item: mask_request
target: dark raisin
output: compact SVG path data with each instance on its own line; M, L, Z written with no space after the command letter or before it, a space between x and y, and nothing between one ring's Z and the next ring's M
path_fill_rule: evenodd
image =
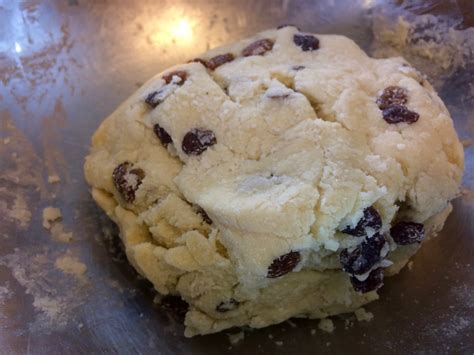
M254 42L245 47L242 52L242 55L245 56L262 55L273 48L274 43L272 40L268 39L262 39Z
M296 251L292 251L288 253L281 256L276 259L274 259L272 263L269 267L267 273L267 278L276 278L284 275L292 271L297 265L301 259L301 254Z
M197 62L200 63L206 67L208 67L208 65L207 61L204 60L200 58L195 58L191 60L187 63Z
M159 90L151 93L146 97L145 101L151 108L155 108L156 107L162 102L162 98L160 98L160 93L163 91Z
M424 229L424 225L419 223L411 222L401 222L398 223L390 229L390 234L393 239L397 244L402 245L407 245L417 243L421 243L424 237L425 232Z
M234 55L230 53L225 53L227 54L218 55L212 58L206 62L207 69L214 70L218 67L228 62L230 62L234 60Z
M413 111L408 110L405 106L401 105L393 105L383 110L383 117L386 122L390 124L394 124L398 123L403 122L410 124L415 123L419 118L419 114Z
M345 272L360 275L369 271L375 264L381 260L381 252L386 242L385 238L380 234L375 234L374 236L365 240L352 251L350 253L348 249L343 249L340 254L340 261Z
M205 211L205 210L199 207L197 211L197 212L202 218L205 223L209 224L209 225L213 223L213 222Z
M283 99L287 98L292 94L289 92L281 92L275 93L276 92L268 94L266 96L271 99Z
M297 71L301 70L305 68L305 66L301 65L296 65L298 66L294 66L290 69Z
M177 321L183 323L187 312L189 308L188 303L181 298L182 297L169 295L164 297L161 301L160 305L162 309L166 311L169 315Z
M199 129L195 128L188 132L184 137L182 143L182 149L186 154L191 155L199 155L203 153L207 148L217 143L214 133L210 130Z
M172 143L172 139L170 135L166 132L167 131L157 124L155 124L153 130L155 131L154 132L159 139L163 145L163 146L167 147L169 145L168 144Z
M293 24L282 24L278 26L277 25L277 30L288 27L295 27L299 32L300 30L300 28Z
M403 88L396 86L390 86L386 88L378 98L376 102L379 108L382 110L394 105L403 105L407 103L408 99L407 94L407 90Z
M383 268L378 268L370 272L369 276L363 281L358 280L355 276L350 276L350 280L354 290L360 293L366 293L378 289L383 286L383 279L384 277Z
M239 302L232 298L230 300L224 301L220 303L216 306L216 311L223 313L234 310L238 307L239 303Z
M312 35L306 35L296 34L293 36L293 40L296 45L302 48L303 51L311 51L319 49L319 39Z
M183 85L187 78L187 74L188 75L186 71L175 71L164 75L162 78L165 82L166 84L170 84L172 81L174 76L176 76L180 78L180 81L175 84L179 85Z
M116 188L126 202L131 203L135 200L135 193L138 189L141 184L145 174L143 170L139 168L135 168L131 169L133 165L129 162L125 162L118 165L114 170L112 174L113 181Z
M367 235L366 228L370 228L377 232L381 229L382 225L382 221L380 215L375 208L371 207L367 207L363 212L363 215L355 228L347 227L341 232L348 234L358 237L362 237Z

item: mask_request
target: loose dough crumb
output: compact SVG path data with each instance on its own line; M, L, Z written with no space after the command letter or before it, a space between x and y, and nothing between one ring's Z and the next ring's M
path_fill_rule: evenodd
M53 239L59 242L67 243L71 241L73 238L73 233L71 232L66 232L64 229L64 225L61 223L56 222L53 225L50 229Z
M344 322L344 327L346 330L353 326L354 324L352 320L348 318L346 318Z
M54 222L58 220L62 217L62 214L59 208L51 207L47 207L43 209L43 227L47 229L51 229L52 225L52 222Z
M326 319L321 319L318 325L318 328L323 331L328 333L332 333L333 332L335 328L334 324L332 320L328 318L324 318Z
M411 271L413 267L413 261L409 261L407 265L408 269Z
M228 337L231 344L234 345L242 341L245 337L245 333L242 331L239 332L234 334L228 334Z
M374 316L372 313L367 311L363 308L358 308L354 313L356 317L356 318L359 322L363 321L367 321L367 322L372 320Z
M275 341L275 344L278 346L283 346L284 342L282 341Z
M61 242L66 243L71 241L73 237L73 232L66 232L62 223L58 222L62 217L62 214L59 208L51 207L46 207L43 211L43 227L50 230L52 236L54 240Z
M78 278L80 278L86 273L87 269L86 265L80 261L77 257L66 254L56 259L55 264L56 267L65 273L70 274Z
M57 183L59 183L61 180L59 176L57 175L51 175L49 176L48 177L48 183L52 184Z

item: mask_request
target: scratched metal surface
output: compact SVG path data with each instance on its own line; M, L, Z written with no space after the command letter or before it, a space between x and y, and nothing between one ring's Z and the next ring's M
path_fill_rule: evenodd
M139 279L124 258L112 226L94 204L83 179L82 164L92 134L103 118L148 78L172 64L185 61L208 49L282 23L296 23L306 31L346 34L368 51L374 39L370 15L382 8L388 13L397 6L418 15L430 13L447 18L456 29L463 30L474 24L473 1L414 1L338 0L316 1L303 0L233 1L204 0L148 1L0 1L0 296L0 353L101 353L105 352L181 354L246 353L431 353L474 353L474 347L474 217L474 149L471 145L474 137L473 61L456 70L439 86L440 94L451 111L459 134L466 144L466 169L463 195L454 202L454 210L440 236L427 244L415 258L413 268L389 279L381 292L381 299L366 308L376 316L372 322L355 324L346 330L343 316L334 318L336 329L333 334L311 333L318 321L300 320L255 331L245 331L245 341L231 347L226 333L185 340L181 327L153 305L154 294L147 282ZM41 210L47 206L58 206L63 213L62 226L74 236L70 243L57 242L41 224ZM64 255L73 257L88 267L84 275L66 274L55 266L55 261ZM47 176L60 175L61 183L48 184Z

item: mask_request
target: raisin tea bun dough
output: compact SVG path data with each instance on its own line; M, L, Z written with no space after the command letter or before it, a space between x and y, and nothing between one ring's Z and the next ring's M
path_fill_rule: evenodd
M430 84L402 58L371 59L351 40L342 36L309 34L288 26L263 32L234 44L213 50L188 63L175 66L152 78L105 120L94 134L91 151L85 162L85 174L95 200L118 226L130 262L164 296L163 303L171 304L185 316L186 336L213 333L235 326L264 327L294 317L320 318L354 310L375 299L385 277L397 273L430 235L439 231L452 208L450 201L457 195L463 170L463 152L448 111Z

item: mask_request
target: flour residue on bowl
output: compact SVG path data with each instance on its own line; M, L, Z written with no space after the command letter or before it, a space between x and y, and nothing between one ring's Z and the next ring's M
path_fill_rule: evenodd
M379 58L384 58L396 56L402 56L428 76L434 87L439 90L445 81L449 78L458 70L474 60L474 28L462 30L456 30L453 25L445 19L428 14L416 16L398 9L397 11L383 7L377 7L374 13L372 31L374 35L371 51L373 56ZM474 93L474 86L470 85L471 97Z
M1 258L0 264L8 268L14 280L24 289L24 293L33 297L32 304L36 312L29 324L29 330L36 331L59 329L65 326L71 319L71 312L84 301L87 294L84 290L84 281L88 281L83 277L87 266L70 250L66 251L63 255L57 256L57 252L45 248L40 252L16 248L14 252ZM6 285L4 290L0 288L0 300L4 297L15 297L12 286ZM82 277L81 282L77 282L77 277Z

